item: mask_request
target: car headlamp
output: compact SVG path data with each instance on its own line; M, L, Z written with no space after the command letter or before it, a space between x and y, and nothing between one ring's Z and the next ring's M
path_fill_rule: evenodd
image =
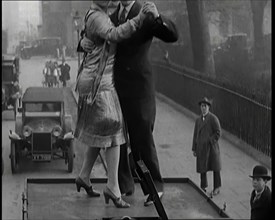
M27 138L28 137L31 135L32 131L31 127L27 126L24 126L23 131L23 136Z
M60 126L55 126L52 131L53 136L58 137L61 135L62 129Z

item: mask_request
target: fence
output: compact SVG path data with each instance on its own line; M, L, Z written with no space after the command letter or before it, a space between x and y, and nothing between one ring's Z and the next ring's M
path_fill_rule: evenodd
M153 69L155 74L156 90L193 112L199 114L200 110L198 106L198 100L205 96L213 99L212 112L216 114L220 121L222 128L241 139L251 146L267 155L271 157L271 108L256 102L235 92L204 79L200 79L196 71L189 69L175 66L171 64L159 61L153 61Z

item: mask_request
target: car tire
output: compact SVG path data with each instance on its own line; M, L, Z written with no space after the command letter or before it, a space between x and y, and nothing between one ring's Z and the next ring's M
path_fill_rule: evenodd
M11 165L11 170L13 174L17 173L19 168L18 163L19 162L18 153L16 147L16 143L13 141L11 141L11 151L10 155Z
M67 156L68 166L68 172L71 173L73 171L74 157L73 142L74 141L70 141L69 145L68 146Z

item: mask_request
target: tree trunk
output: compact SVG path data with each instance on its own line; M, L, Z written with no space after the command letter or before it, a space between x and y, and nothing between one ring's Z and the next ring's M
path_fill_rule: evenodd
M194 69L207 74L215 78L215 72L213 55L210 42L210 37L207 19L205 11L204 0L186 0L186 2L188 13L190 32L193 54L193 65Z
M263 29L264 13L264 9L266 5L267 1L268 0L251 0L251 6L253 23L254 37L254 57L257 61L258 60L264 59L264 34Z

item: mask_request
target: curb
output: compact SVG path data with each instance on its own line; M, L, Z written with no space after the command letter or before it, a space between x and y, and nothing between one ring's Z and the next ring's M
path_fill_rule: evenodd
M78 95L76 91L75 90L75 84L74 82L71 86L71 91L77 105L78 101Z
M222 129L222 138L223 138L242 151L246 154L250 156L255 160L264 165L268 168L271 169L271 157L268 156L257 150L237 137L233 135L227 131ZM189 110L185 108L181 105L172 100L166 96L162 94L158 93L156 93L156 97L172 106L173 107L180 112L181 112L188 117L194 120L198 117L198 115Z

